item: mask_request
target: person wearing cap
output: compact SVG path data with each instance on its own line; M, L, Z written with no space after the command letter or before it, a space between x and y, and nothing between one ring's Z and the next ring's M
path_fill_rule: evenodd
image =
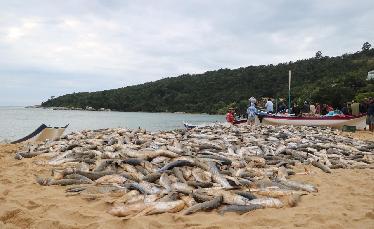
M247 110L248 117L247 122L247 124L252 125L255 123L255 119L257 112L257 110L254 103L251 103Z
M253 97L253 96L249 98L249 104L254 103L252 104L256 104L257 101L255 97Z
M234 124L235 119L234 116L234 110L236 109L232 108L229 108L228 113L226 115L226 121L232 124Z

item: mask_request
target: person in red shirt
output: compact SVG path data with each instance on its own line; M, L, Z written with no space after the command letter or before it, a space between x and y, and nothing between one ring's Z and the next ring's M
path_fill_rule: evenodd
M327 105L327 110L328 112L333 111L334 111L334 109L331 105Z
M226 115L226 121L230 123L234 124L234 119L235 121L234 114L234 108L229 108L228 113Z

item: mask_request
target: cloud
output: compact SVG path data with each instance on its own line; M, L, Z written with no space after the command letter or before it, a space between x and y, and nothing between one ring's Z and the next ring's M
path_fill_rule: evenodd
M174 1L170 0L148 1L125 1L75 0L59 1L35 0L25 1L15 0L13 1L0 1L0 105L20 105L37 104L51 96L81 91L91 91L122 87L187 73L200 73L221 68L234 68L251 65L276 63L311 57L320 49L324 55L337 55L358 50L365 41L373 43L374 31L371 21L374 21L374 4L371 0L347 1L330 0L302 1L283 0L279 1L211 0Z

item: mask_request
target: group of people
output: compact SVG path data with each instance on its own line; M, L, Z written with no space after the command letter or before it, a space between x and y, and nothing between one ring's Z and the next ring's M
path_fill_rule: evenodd
M340 109L334 109L331 105L327 104L311 104L306 101L304 102L303 106L299 107L295 102L292 106L290 112L296 116L316 116L325 115L329 116L338 115L350 115L357 116L361 114L367 114L367 118L366 122L369 126L369 130L373 132L374 130L374 98L369 98L360 103L353 101L351 103L347 103ZM259 113L256 107L256 100L253 96L249 100L249 105L246 112L247 114L247 123L252 126L255 122L255 118ZM235 115L235 109L230 107L228 112L226 115L226 121L233 124L236 122ZM266 113L270 114L274 112L274 105L271 99L269 98L266 103L264 107ZM288 113L288 108L283 101L281 102L277 110L280 113Z
M295 102L291 108L291 113L292 113L296 116L314 116L327 115L331 112L334 112L334 108L329 104L322 104L322 105L318 103L314 104L309 104L306 100L303 105L304 106L299 107Z

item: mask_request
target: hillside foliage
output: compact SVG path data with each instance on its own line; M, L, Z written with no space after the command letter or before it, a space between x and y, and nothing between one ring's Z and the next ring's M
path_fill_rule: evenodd
M257 97L288 98L288 71L292 69L292 78L291 95L294 102L301 103L306 100L312 102L328 103L338 108L345 102L355 98L362 99L374 92L374 80L366 80L368 71L374 70L374 49L369 47L358 52L335 57L323 56L320 51L315 57L294 62L244 67L236 69L221 69L214 71L209 71L202 74L186 74L176 77L166 78L156 81L122 88L93 92L83 92L64 95L56 98L52 98L42 103L44 107L58 106L69 107L83 107L90 106L96 109L103 108L120 111L171 112L207 113L225 113L228 106L234 106L243 112L248 104L248 98L252 96Z

